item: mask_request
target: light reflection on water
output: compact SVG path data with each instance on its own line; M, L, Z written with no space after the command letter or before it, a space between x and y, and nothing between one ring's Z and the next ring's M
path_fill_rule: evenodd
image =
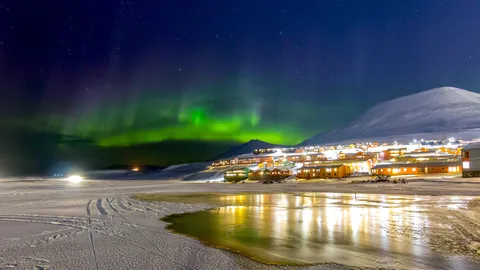
M439 200L428 197L375 195L324 194L306 193L304 194L274 194L218 195L203 200L208 203L216 203L224 206L211 210L168 217L166 221L173 224L168 227L175 231L196 237L209 244L225 247L244 254L258 260L273 263L318 263L331 262L359 266L406 268L424 268L449 269L453 267L474 268L479 266L459 258L450 258L428 249L430 220L428 212L432 207L461 208L466 206L469 198L453 197Z

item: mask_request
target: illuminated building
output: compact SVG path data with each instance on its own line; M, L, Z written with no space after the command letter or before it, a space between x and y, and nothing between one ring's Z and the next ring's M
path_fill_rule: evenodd
M233 164L232 160L216 160L218 161L214 161L211 165L212 167L227 166L233 165Z
M466 178L469 177L480 177L480 142L476 142L476 143L469 144L462 149L462 163L463 171L462 176Z
M247 168L242 168L240 169L234 169L225 171L224 175L224 179L229 182L234 182L243 180L248 178L249 169Z
M376 163L376 159L374 157L373 159L367 158L364 158L360 159L347 159L327 161L320 161L318 160L314 161L310 161L304 162L304 167L320 166L343 165L346 167L346 174L347 176L355 172L370 172L372 165Z
M342 164L330 164L332 165L312 166L299 168L297 174L297 179L306 179L327 178L343 178L347 176L346 169L348 168Z
M396 157L395 160L397 162L412 162L437 161L457 161L459 158L459 156L452 154L447 153L436 150L423 150L421 151L416 151L405 153L404 155Z
M251 165L266 162L272 159L272 157L266 156L258 156L246 155L248 156L243 156L231 159L220 160L214 161L211 165L211 167L229 166L236 165Z
M305 159L305 155L289 155L285 158L289 161L294 162L303 162Z
M391 148L393 149L388 149L383 152L383 157L386 161L387 160L401 156L407 152L407 148Z
M273 161L269 161L261 163L258 164L258 167L261 168L273 168L280 167L291 168L295 167L295 163L282 158L283 159L277 159Z
M249 171L248 176L249 180L261 180L259 181L268 180L281 180L293 175L293 171L291 170L280 168L275 168L271 170L268 169L254 170Z
M462 167L460 162L426 162L424 163L406 163L378 164L372 168L372 175L406 175L427 174L450 173L462 173Z
M274 153L278 150L276 149L255 149L253 153L256 155L261 154L265 154Z

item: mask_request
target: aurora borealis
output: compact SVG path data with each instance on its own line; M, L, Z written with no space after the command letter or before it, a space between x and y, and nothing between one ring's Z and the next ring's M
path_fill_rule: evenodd
M375 103L439 86L451 85L475 91L479 88L478 72L480 68L480 32L473 26L480 25L479 1L381 0L269 1L172 1L89 0L68 2L53 0L49 1L8 1L0 6L0 85L4 94L0 101L3 123L25 127L37 131L69 135L92 140L99 146L123 147L174 140L227 141L242 142L257 139L277 144L294 145L318 133L344 125Z
M308 134L304 134L305 130L298 126L294 117L288 117L287 112L284 113L284 122L276 124L270 122L262 116L262 111L270 105L262 102L263 99L247 93L242 95L233 88L224 87L232 92L222 96L221 92L205 93L209 90L201 90L198 94L191 91L187 94L178 96L174 94L158 96L149 93L136 96L130 96L126 102L111 100L107 96L101 103L88 105L88 111L82 107L72 115L67 123L55 116L49 118L42 115L39 119L56 130L61 130L65 134L73 134L84 137L95 138L101 146L124 146L162 141L167 139L184 140L231 141L245 142L255 138L273 143L294 144L301 142ZM293 104L289 106L294 110L301 109Z

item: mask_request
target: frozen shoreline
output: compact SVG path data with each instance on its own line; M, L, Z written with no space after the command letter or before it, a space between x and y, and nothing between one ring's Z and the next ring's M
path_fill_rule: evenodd
M174 234L165 229L166 224L158 219L169 214L205 210L212 205L202 205L170 203L144 203L129 198L132 194L145 193L185 194L190 193L284 193L312 192L384 194L439 195L480 196L480 181L476 179L443 179L442 182L413 182L402 186L391 184L368 184L320 183L316 182L276 184L265 185L256 183L246 184L229 184L199 183L179 181L111 180L93 180L74 185L57 181L5 181L0 183L0 228L0 267L10 267L14 269L32 269L38 265L56 269L95 269L96 264L102 269L253 269L278 269L279 267L259 263L240 255L206 246L196 240ZM352 267L327 264L308 267L292 267L291 269L352 269ZM476 223L466 223L471 229ZM92 251L92 245L95 250L95 258ZM479 215L477 211L469 214ZM280 267L287 270L291 267Z

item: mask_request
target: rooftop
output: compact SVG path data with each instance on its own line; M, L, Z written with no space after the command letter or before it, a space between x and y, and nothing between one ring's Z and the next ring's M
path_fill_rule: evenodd
M399 168L414 167L418 168L419 167L431 167L452 166L458 166L462 164L459 162L425 162L423 163L402 163L382 164L378 164L371 169L391 168Z
M329 165L313 166L305 166L300 169L314 169L331 168L337 168L343 166L343 164L331 164L333 165Z
M471 143L467 145L464 148L463 146L463 150L469 150L480 149L480 141L478 142Z

